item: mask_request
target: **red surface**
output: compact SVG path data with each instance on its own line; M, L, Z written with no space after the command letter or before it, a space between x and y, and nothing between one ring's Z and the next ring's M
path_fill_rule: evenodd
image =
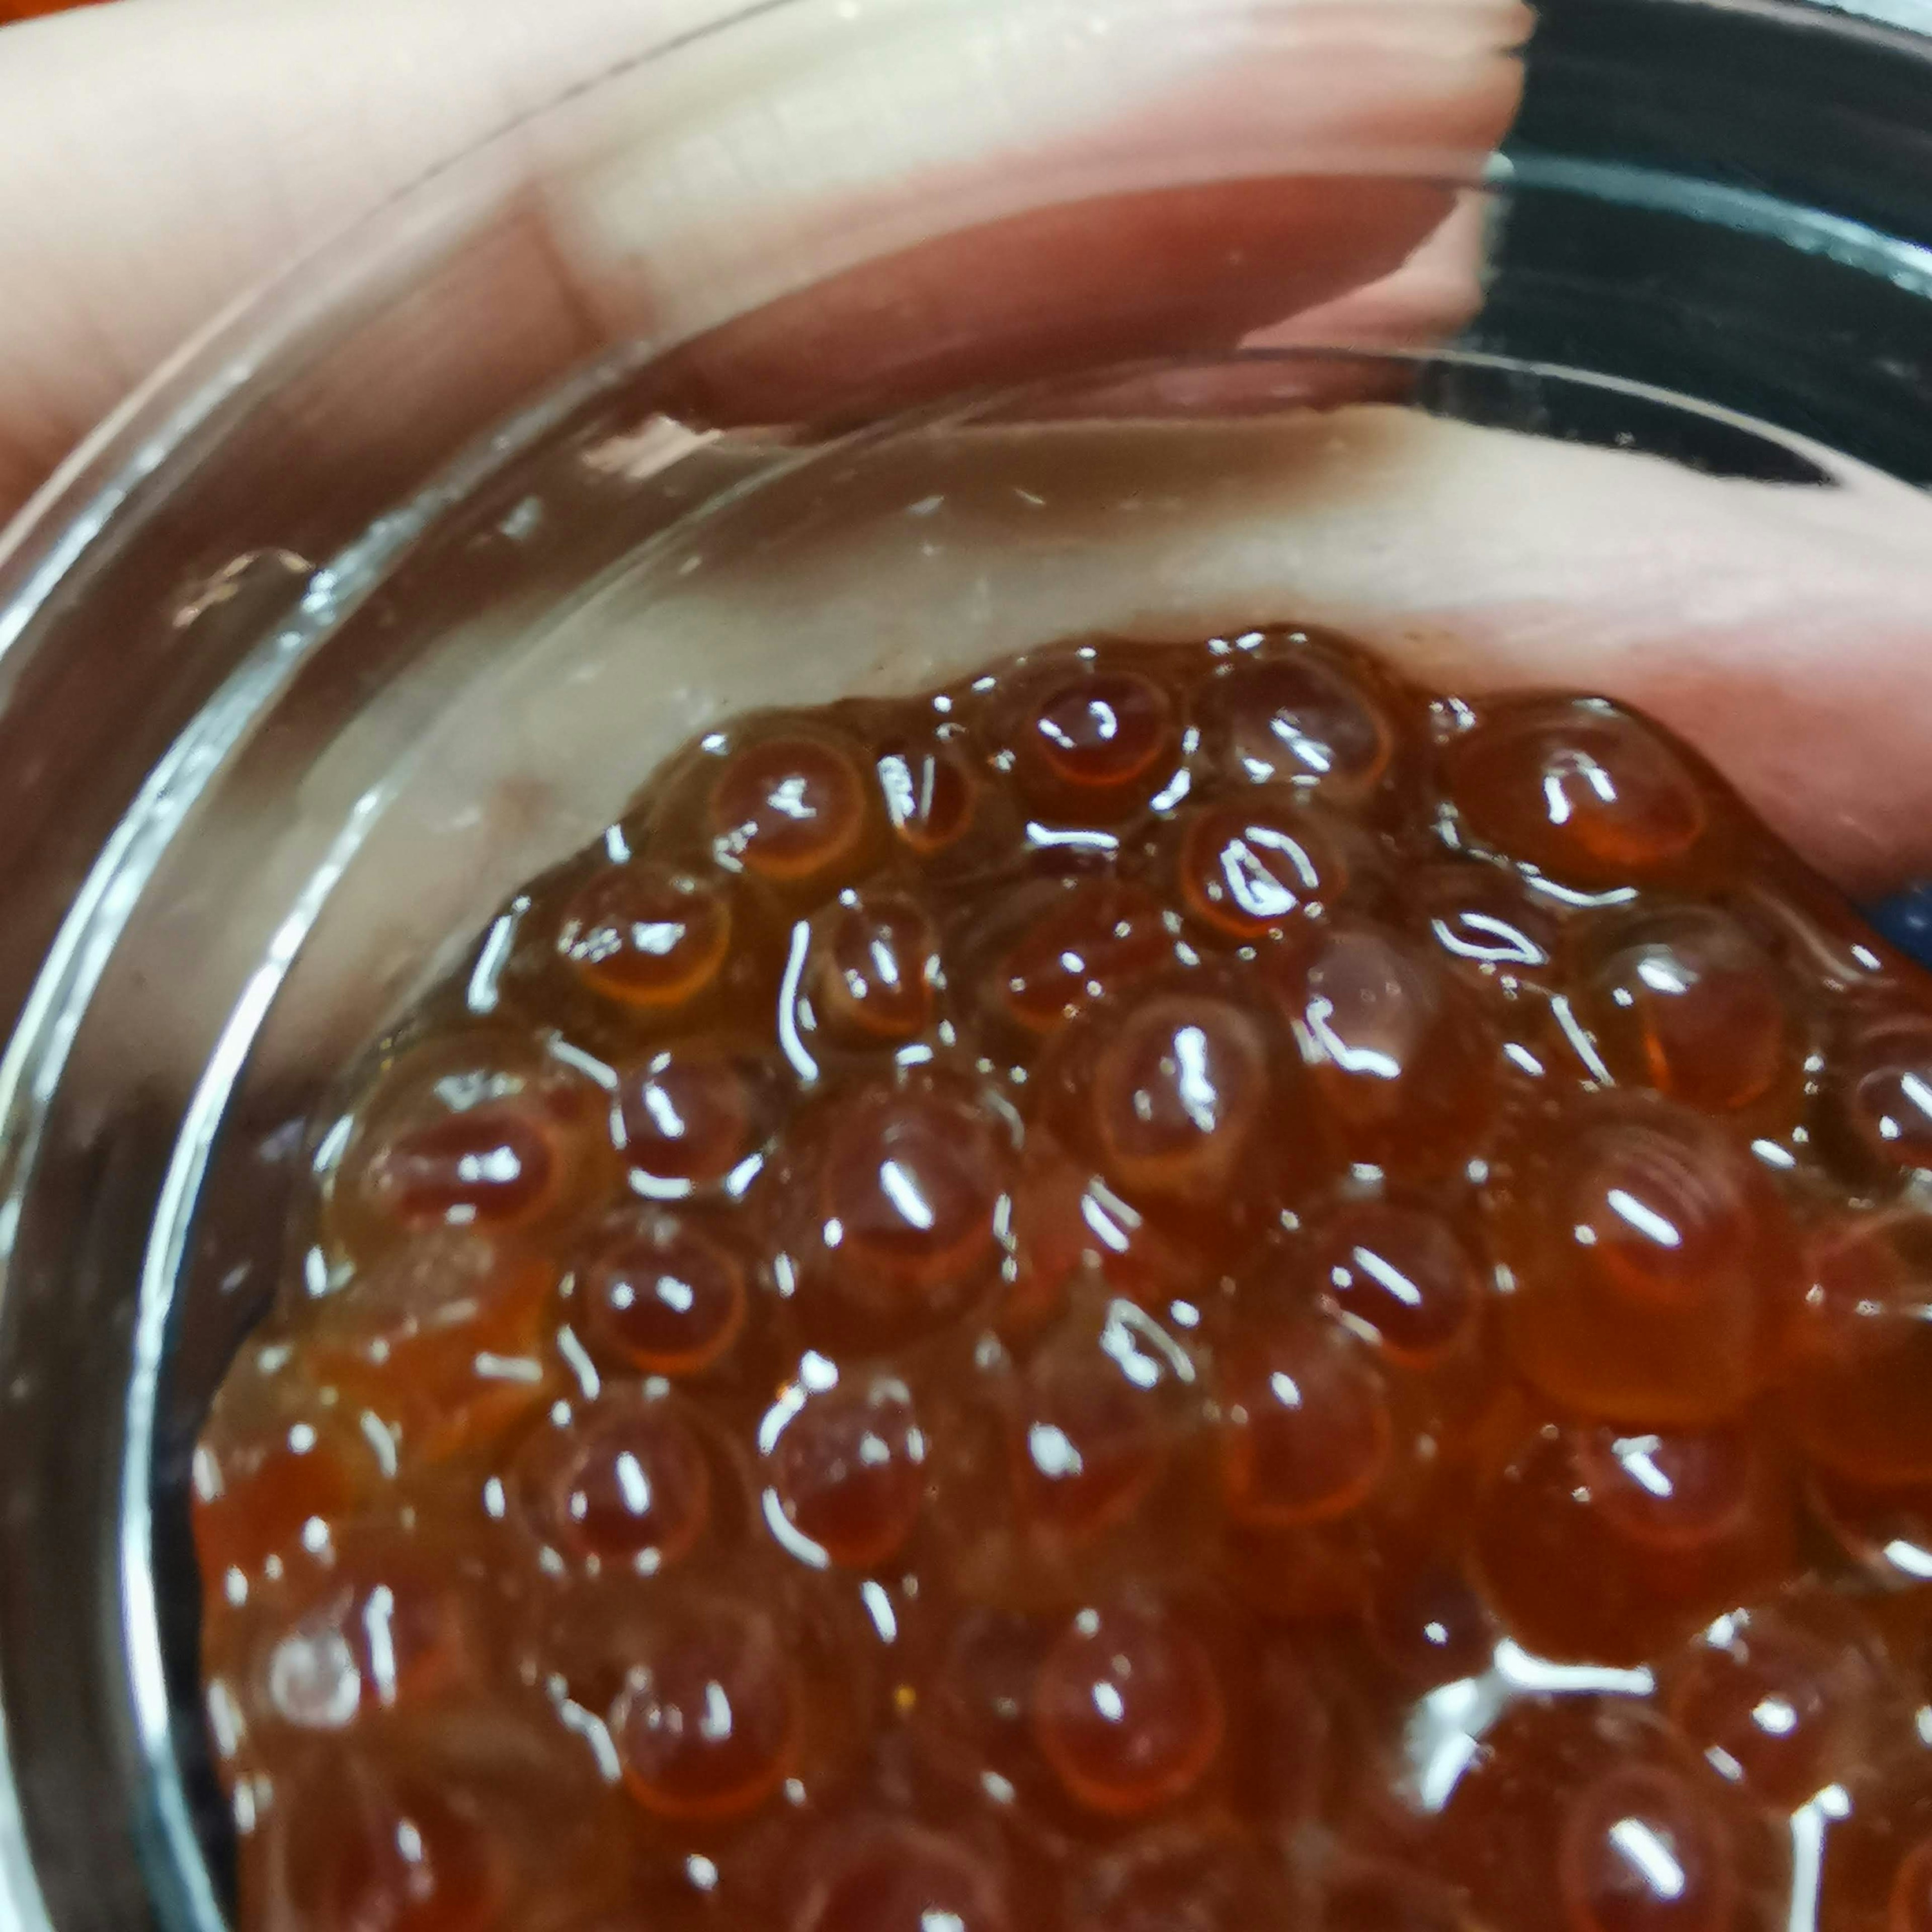
M75 10L83 5L105 4L105 0L0 0L0 24Z

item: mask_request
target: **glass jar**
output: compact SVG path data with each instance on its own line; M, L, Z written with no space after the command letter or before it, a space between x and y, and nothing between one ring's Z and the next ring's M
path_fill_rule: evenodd
M1807 817L1820 856L1874 892L1932 863L1900 826L1930 822L1924 712L1856 688L1858 676L1910 680L1932 581L1928 57L1909 20L1771 0L1555 0L1537 19L1501 0L766 0L727 19L689 8L620 69L447 166L211 327L100 430L0 541L1 1001L14 1028L0 1075L1 1898L23 1932L223 1922L225 1830L199 1697L187 1469L208 1394L278 1276L319 1093L520 880L596 833L663 751L744 704L910 688L1039 638L1102 625L1155 633L1276 607L1337 622L1444 677L1573 633L1572 676L1643 701L1714 753L1775 818L1792 782L1840 788ZM1831 635L1869 616L1896 647L1838 658Z

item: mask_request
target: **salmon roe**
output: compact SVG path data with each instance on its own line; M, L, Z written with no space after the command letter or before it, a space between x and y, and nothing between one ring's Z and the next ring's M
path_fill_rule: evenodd
M194 1468L211 1724L239 1828L243 1921L262 1932L1906 1932L1932 1924L1932 983L1867 933L1689 751L1640 716L1597 698L1434 698L1335 637L1281 628L1186 644L1054 646L941 692L730 724L668 764L598 846L532 885L490 940L346 1082L340 1118L319 1121L312 1245L217 1397Z

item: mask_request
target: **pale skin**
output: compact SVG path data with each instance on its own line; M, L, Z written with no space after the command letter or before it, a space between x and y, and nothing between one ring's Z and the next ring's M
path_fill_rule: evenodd
M1648 706L1700 745L1787 835L1850 887L1867 892L1932 872L1932 578L1916 495L1882 489L1849 498L1660 473L1645 459L1535 447L1371 409L1354 409L1307 452L1296 488L1266 509L1302 560L1280 593L1303 614L1346 622L1438 682L1593 684ZM22 506L78 438L202 321L454 154L661 39L729 11L712 0L141 0L5 29L0 56L0 521ZM1452 330L1474 303L1474 240L1433 206L1378 208L1329 234L1319 212L1276 202L1215 220L1251 223L1267 247L1317 265L1225 333L1275 340ZM1063 236L1046 231L916 281L917 302L961 339L998 336L1018 363L1068 314L1120 314L1137 248L1187 247L1188 222L1069 257ZM1476 150L1502 138L1515 106L1514 64L1489 54L1521 36L1511 8L1442 0L1440 78L1424 98L1390 100L1378 76L1312 75L1307 115L1421 124ZM518 290L605 337L634 326L648 236L614 233L611 210L562 194L539 142L528 160L543 236L517 278ZM706 370L712 398L754 414L872 351L864 284L827 300L775 288L750 294L788 298L727 340ZM1161 626L1194 605L1270 601L1263 549L1190 538L1179 554L1214 583L1166 574L1158 609L1118 572L1052 587L1055 622ZM1395 568L1353 581L1332 560L1398 518L1409 536ZM740 202L730 218L788 224L801 212ZM950 351L914 380L939 385L962 373ZM1227 323L1210 290L1187 326ZM1012 290L1065 290L1012 314ZM788 344L809 337L810 370L788 359ZM1135 113L1179 110L1152 94ZM1709 544L1684 545L1686 529L1716 532Z

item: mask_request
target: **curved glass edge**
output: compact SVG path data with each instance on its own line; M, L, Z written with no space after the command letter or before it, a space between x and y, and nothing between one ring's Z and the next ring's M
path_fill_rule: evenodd
M716 17L697 27L645 38L636 51L527 111L512 116L479 141L442 160L236 296L147 376L71 452L0 530L0 667L60 580L204 429L276 359L344 308L385 257L496 208L524 178L526 166L514 152L520 137L567 104L632 71L761 17L812 5L813 0L722 0Z
M34 619L87 552L112 538L118 520L135 512L196 436L214 428L277 358L316 328L363 278L365 254L386 236L406 232L422 184L347 230L304 263L242 296L130 398L61 468L0 538L0 698L10 685L14 653L28 642ZM144 836L184 807L183 770L195 754L217 750L223 729L245 729L246 711L210 721L214 736L197 747L183 746L184 766L160 772L126 824L127 838L107 853L63 934L63 970L42 982L49 994L17 1033L0 1067L0 1169L8 1198L32 1166L32 1137L20 1126L19 1108L44 1099L59 1077L58 1060L46 1054L68 1009L56 986L74 968L104 936L96 922L122 864L135 862ZM0 1769L0 1905L24 1932L43 1932L51 1925L34 1876L10 1765ZM1825 254L1852 239L1882 252L1888 239L1880 231L1815 230ZM1884 27L1932 33L1932 8L1886 9ZM1757 10L1846 25L1842 12L1795 2ZM766 0L720 20L707 33L801 0ZM324 602L304 621L320 624L341 605ZM218 1925L220 1916L202 1919L198 1898L188 1904L195 1923ZM684 43L678 39L639 54L638 64ZM352 582L344 559L336 566L335 585ZM6 1250L0 1243L0 1294L4 1294ZM184 1141L176 1158L192 1165L193 1150ZM1672 0L1677 5L1705 8L1712 0ZM362 563L379 567L374 552Z
M294 621L266 637L202 713L128 818L126 833L89 884L0 1065L0 1220L14 1218L32 1168L31 1132L20 1159L13 1127L22 1080L36 1096L50 1092L110 952L167 848L224 765L315 652L434 525L598 392L616 386L642 359L634 352L616 351L509 425L495 428L423 493L314 574ZM199 1932L222 1932L226 1922L197 1842L174 1748L153 1586L152 1515L153 1435L175 1292L204 1173L230 1094L272 1004L310 928L364 836L365 813L343 826L324 862L304 884L209 1057L171 1153L144 1254L136 1312L121 1464L118 1562L124 1659L135 1738L148 1783L134 1825L164 1923ZM13 1797L10 1757L0 1768L0 1804ZM0 1300L5 1295L7 1256L0 1248Z
M260 391L266 374L317 337L379 276L489 218L524 178L514 150L520 134L596 82L511 119L484 141L438 165L287 267L241 293L147 377L67 458L0 532L0 706L10 700L36 621L90 555L110 545L192 451ZM6 1298L20 1199L32 1169L49 1102L58 1084L77 1001L82 1005L128 908L118 893L149 872L207 778L295 666L447 502L481 478L475 457L312 580L296 622L265 640L143 787L74 903L0 1060L0 1306ZM154 1773L133 1828L149 1871L154 1909L165 1923L216 1932L225 1922L199 1852L181 1856L194 1836L164 1732L138 1739ZM0 1922L14 1932L56 1932L28 1829L4 1701L0 1701ZM812 4L813 0L749 0L694 30L656 37L596 77L606 82L759 17ZM520 427L531 438L596 383L614 380L643 353L641 347L593 370ZM127 1648L136 1712L166 1710L152 1647L134 1642ZM153 1621L143 1530L121 1550L124 1602ZM130 1392L130 1414L152 1397L158 1363L143 1360ZM489 448L500 458L521 444L500 429ZM152 1346L159 1330L148 1329L137 1347Z
M225 1932L222 1908L196 1832L176 1748L153 1579L154 1435L173 1314L202 1178L222 1118L287 970L368 829L352 818L287 910L274 956L262 962L224 1024L175 1134L142 1260L121 1468L118 1560L128 1685L142 1774L142 1847L164 1922L181 1932ZM44 1091L121 928L192 804L328 628L441 512L460 503L503 452L499 436L410 508L382 544L339 560L325 574L344 586L341 601L270 638L232 679L165 783L142 800L74 918L70 969L36 1005L36 1027L16 1038L39 1049L19 1070L25 1084L9 1084L0 1067L0 1149L5 1147L24 1095ZM1144 401L1143 364L952 402L830 439L700 506L661 539L682 541L773 480L894 438L913 425L945 427L1024 416L1030 398L1049 395L1058 408L1085 393L1104 407L1114 388ZM1330 361L1529 376L1674 408L1762 438L1768 428L1730 410L1692 403L1648 384L1552 364L1528 366L1478 350L1360 350L1343 346L1254 351L1202 362L1202 368L1292 369ZM1827 476L1841 467L1833 452L1779 430L1769 437ZM0 1165L0 1224L17 1210L25 1172ZM520 426L520 442L540 434L548 418ZM1280 406L1298 406L1302 390L1286 383Z

